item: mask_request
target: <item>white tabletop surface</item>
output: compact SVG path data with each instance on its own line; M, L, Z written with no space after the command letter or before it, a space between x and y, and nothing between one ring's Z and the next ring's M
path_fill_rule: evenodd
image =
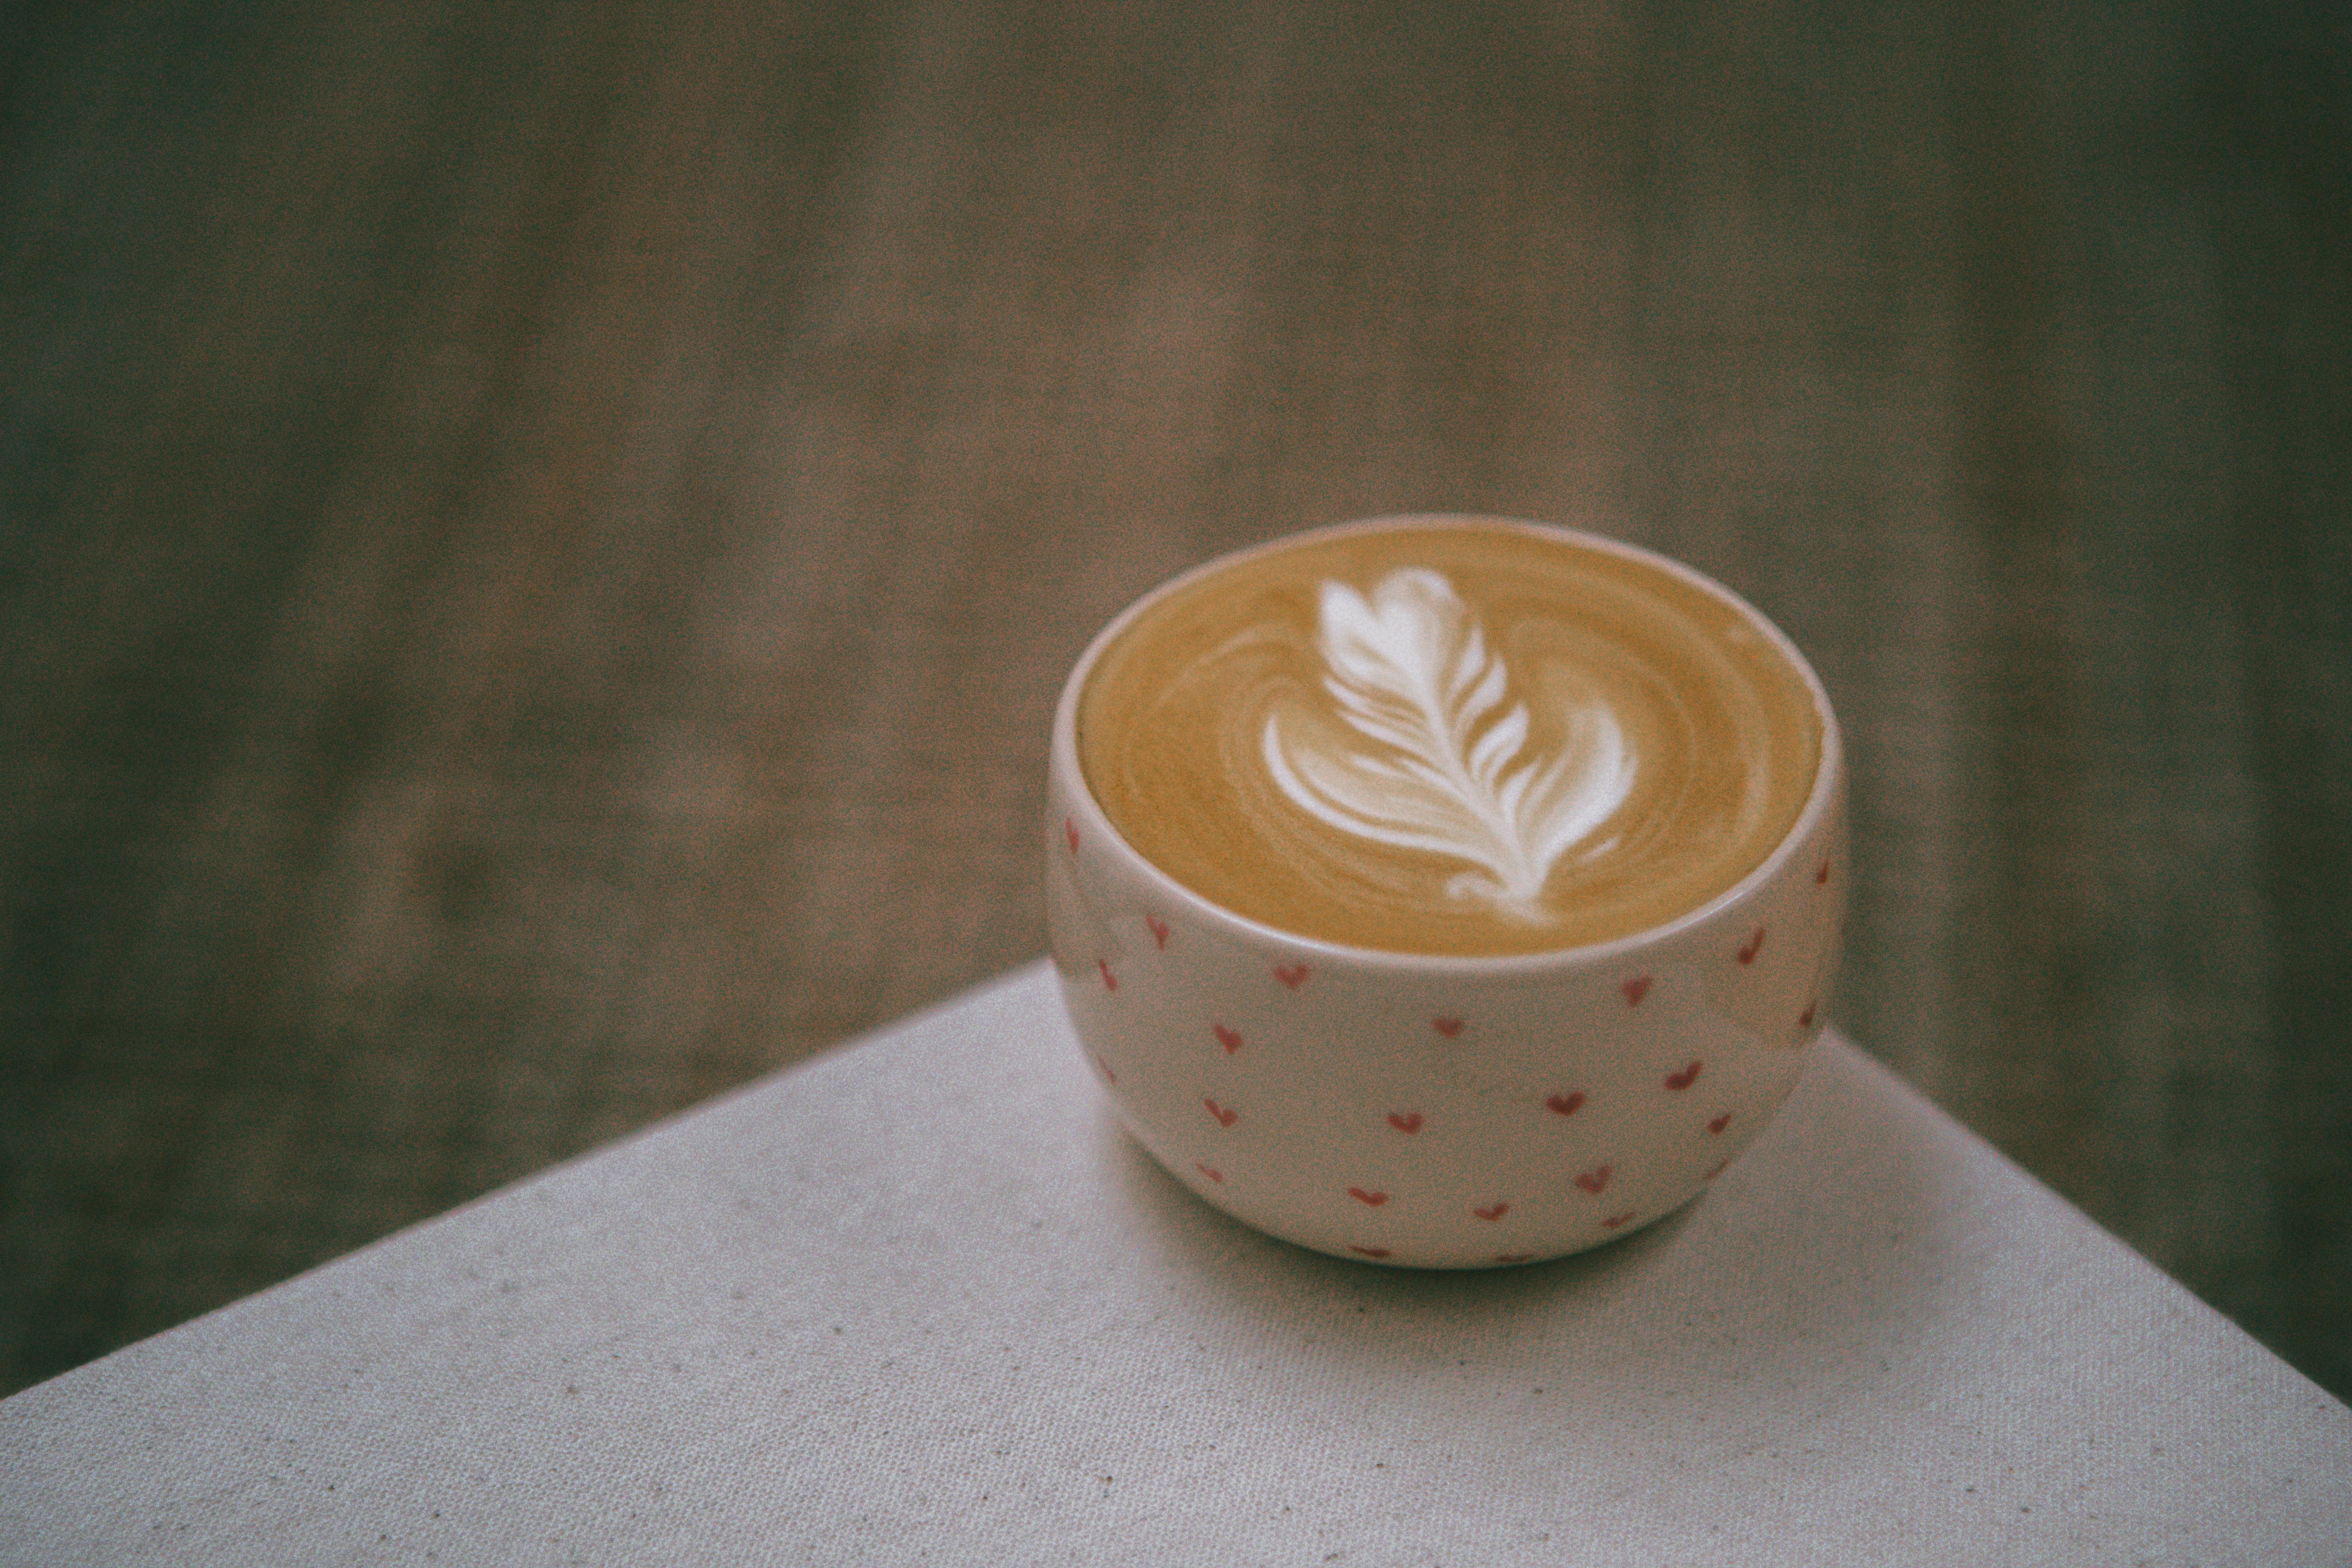
M1696 1205L1598 1254L1516 1271L1423 1275L1330 1259L1262 1238L1198 1204L1119 1135L1077 1057L1043 965L0 1404L0 1560L9 1563L2352 1563L2352 1414L1845 1044L1828 1037L1781 1118Z

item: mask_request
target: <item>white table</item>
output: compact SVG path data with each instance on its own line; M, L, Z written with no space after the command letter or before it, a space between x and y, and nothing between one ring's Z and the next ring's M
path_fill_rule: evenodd
M783 1563L1345 1564L2352 1562L2352 1415L1844 1043L1827 1038L1782 1117L1697 1205L1599 1254L1521 1270L1430 1276L1327 1259L1262 1238L1199 1205L1120 1137L1076 1055L1043 965L0 1404L0 1560L12 1563Z

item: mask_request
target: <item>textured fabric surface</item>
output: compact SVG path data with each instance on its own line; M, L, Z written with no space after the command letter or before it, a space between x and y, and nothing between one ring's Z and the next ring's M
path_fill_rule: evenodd
M1596 1255L1513 1271L1423 1275L1331 1260L1261 1238L1195 1202L1117 1133L1069 1039L1050 972L1036 965L930 1015L0 1404L0 1562L25 1563L813 1562L1512 1564L2352 1562L2352 1414L1846 1045L1830 1037L1780 1120L1698 1205Z

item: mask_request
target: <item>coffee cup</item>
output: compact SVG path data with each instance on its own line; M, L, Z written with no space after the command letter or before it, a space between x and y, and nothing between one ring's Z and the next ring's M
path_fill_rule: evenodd
M1821 1027L1840 955L1846 868L1841 735L1822 684L1788 637L1729 590L1669 558L1592 534L1512 519L1414 515L1300 533L1213 561L1157 589L1113 620L1080 658L1056 708L1048 774L1047 903L1051 950L1075 1033L1129 1131L1173 1177L1234 1218L1305 1247L1392 1266L1464 1268L1532 1263L1616 1239L1690 1202L1754 1139L1789 1092Z

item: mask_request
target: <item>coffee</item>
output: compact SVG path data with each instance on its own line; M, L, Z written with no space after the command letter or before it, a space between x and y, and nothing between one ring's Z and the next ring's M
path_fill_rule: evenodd
M1808 679L1775 637L1729 596L1642 554L1535 524L1420 521L1316 534L1234 559L1150 601L1102 654L1079 699L1076 742L1083 778L1108 817L1147 860L1213 902L1277 930L1356 947L1429 954L1504 955L1601 943L1664 924L1735 886L1786 837L1813 788L1824 723Z

